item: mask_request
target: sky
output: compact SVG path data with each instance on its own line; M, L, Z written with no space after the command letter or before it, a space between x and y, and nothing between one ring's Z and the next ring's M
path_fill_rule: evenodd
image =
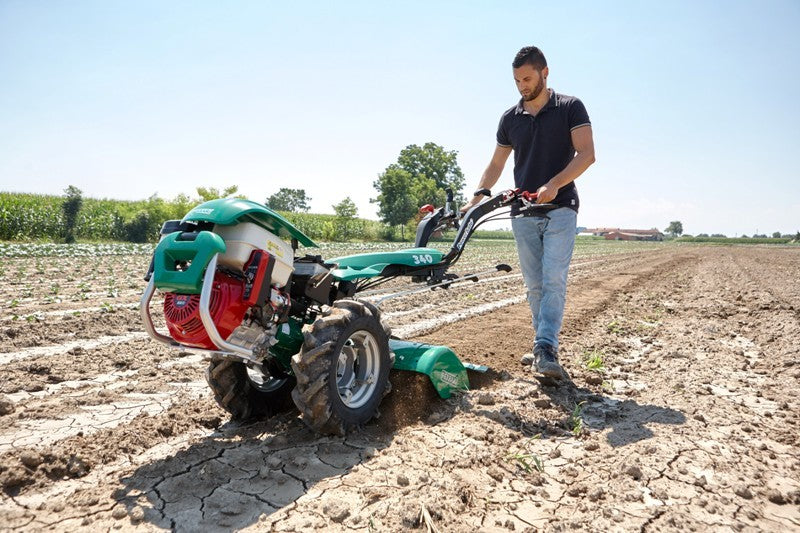
M77 186L88 197L132 200L194 193L197 186L224 188L235 184L246 197L261 202L282 187L305 189L313 212L333 213L332 205L350 196L362 217L377 219L375 180L406 145L434 142L456 152L470 195L493 154L498 117L518 100L510 63L521 46L536 45L544 51L550 68L549 87L583 100L592 122L597 162L576 181L581 199L578 225L663 230L676 219L688 234L721 233L729 236L800 232L800 177L796 163L800 118L800 1L732 1L495 2L491 1L242 1L0 0L0 191L61 194L68 185ZM494 191L514 187L512 157Z

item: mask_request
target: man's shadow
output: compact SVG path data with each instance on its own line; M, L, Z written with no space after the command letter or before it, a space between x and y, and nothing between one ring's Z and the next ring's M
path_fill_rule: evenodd
M654 405L642 405L631 399L619 399L600 394L575 384L571 379L556 381L544 378L522 380L536 387L549 398L550 403L561 409L565 416L559 421L560 429L567 430L571 429L579 418L584 428L598 431L611 428L605 437L612 447L620 447L651 438L655 435L648 425L653 424L679 425L686 423L686 416L680 411L671 408ZM518 411L510 419L509 427L529 433L535 433L549 428L542 427L541 420L536 421L521 419ZM482 385L488 384L493 379L484 377Z
M541 390L550 398L551 402L572 415L577 415L585 428L597 430L612 428L605 438L612 447L620 447L654 437L654 433L647 425L652 424L661 424L678 425L686 423L686 416L680 411L671 408L654 405L642 405L631 399L619 399L597 393L583 387L578 387L570 378L557 383L540 380Z

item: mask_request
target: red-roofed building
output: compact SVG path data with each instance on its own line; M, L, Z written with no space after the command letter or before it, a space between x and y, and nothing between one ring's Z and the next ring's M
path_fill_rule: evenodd
M649 241L662 241L664 236L660 231L654 228L648 230L609 228L596 228L584 230L587 233L592 233L593 235L602 236L609 240L626 240Z

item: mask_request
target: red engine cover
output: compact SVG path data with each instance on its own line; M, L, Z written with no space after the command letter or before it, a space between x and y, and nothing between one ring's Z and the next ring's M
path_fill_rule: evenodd
M173 293L165 293L164 312L167 325L171 337L182 344L199 348L214 349L218 348L211 341L202 323L199 312L200 295L192 295ZM214 279L209 307L209 311L218 331L223 339L227 339L235 328L239 326L249 305L243 300L244 282L221 272L217 270Z

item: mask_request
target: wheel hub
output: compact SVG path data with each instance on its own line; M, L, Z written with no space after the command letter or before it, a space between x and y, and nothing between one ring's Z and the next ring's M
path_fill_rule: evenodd
M338 393L341 400L348 408L355 409L361 407L370 400L377 386L375 375L379 371L380 361L380 352L378 344L374 336L367 331L361 330L352 334L345 342L340 352L337 362L336 376Z

